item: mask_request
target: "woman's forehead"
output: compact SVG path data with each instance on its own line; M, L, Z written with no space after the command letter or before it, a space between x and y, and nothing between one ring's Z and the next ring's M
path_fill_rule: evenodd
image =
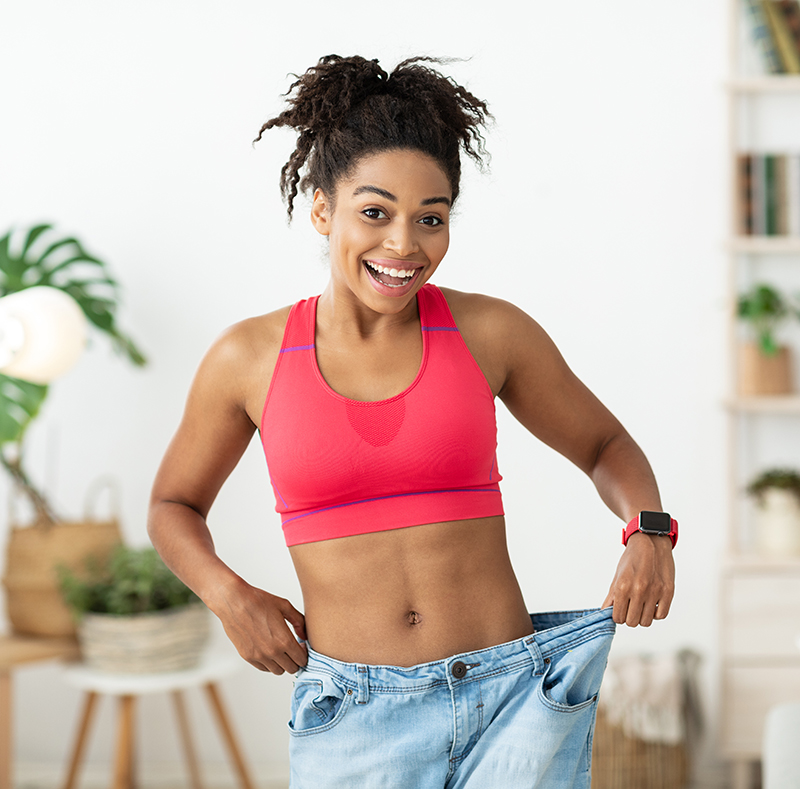
M356 197L367 192L372 192L387 199L398 199L412 194L421 196L422 201L434 200L438 202L443 198L449 205L452 195L452 188L443 169L436 160L424 153L410 150L392 150L371 154L359 160L349 174L340 182L338 190L340 196Z

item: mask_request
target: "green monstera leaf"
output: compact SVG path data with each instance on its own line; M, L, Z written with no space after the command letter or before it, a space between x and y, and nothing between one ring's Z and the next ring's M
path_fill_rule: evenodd
M13 378L0 374L0 445L9 442L19 442L29 425L38 414L47 394L48 389L47 385L40 385Z
M88 253L74 237L54 238L51 224L41 224L29 229L16 250L11 247L16 234L13 230L0 239L0 296L36 286L48 286L61 289L74 298L92 324L110 337L116 349L125 355L136 365L143 365L146 360L132 340L120 331L116 323L116 310L119 299L119 285L109 274L106 264Z

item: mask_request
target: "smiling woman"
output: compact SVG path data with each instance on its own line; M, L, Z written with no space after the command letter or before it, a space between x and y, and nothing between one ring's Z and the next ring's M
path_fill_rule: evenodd
M216 613L241 655L260 670L297 673L290 720L292 787L486 787L578 789L589 786L591 742L597 694L616 623L647 626L668 614L673 592L675 526L663 534L647 529L662 505L647 459L622 426L573 374L537 322L506 301L437 287L430 282L448 252L450 211L459 194L461 152L481 162L485 155L480 127L488 116L486 104L419 58L402 62L389 75L373 60L327 56L293 83L286 111L261 127L290 126L298 131L297 146L280 175L290 217L299 188L312 194L311 223L329 241L330 281L322 294L230 327L209 350L192 385L185 414L155 478L148 524L152 540L170 567ZM627 523L626 548L601 609L553 614L529 614L508 555L497 455L495 397L499 397L524 427L588 473L605 503ZM283 529L302 589L304 614L288 601L248 584L217 557L206 521L209 508L258 427Z

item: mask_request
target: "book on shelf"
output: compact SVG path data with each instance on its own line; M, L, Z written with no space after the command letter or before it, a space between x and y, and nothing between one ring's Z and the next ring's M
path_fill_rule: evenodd
M785 73L800 74L800 0L743 0L745 7L753 40L760 53L768 73L777 74Z
M735 188L736 202L737 232L742 235L761 236L800 236L800 153L742 153L736 156L736 183Z
M782 65L783 72L793 74L800 73L800 53L795 46L795 42L779 3L774 0L761 0L769 28Z
M787 163L787 201L789 206L795 206L794 211L789 207L787 221L788 229L787 233L791 236L800 237L800 202L800 155L788 156Z
M784 19L786 27L793 42L795 50L800 56L800 2L797 0L777 0L776 4L778 7Z

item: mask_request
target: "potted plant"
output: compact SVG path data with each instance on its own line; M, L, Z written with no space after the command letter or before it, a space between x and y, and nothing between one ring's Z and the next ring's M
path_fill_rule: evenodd
M780 557L800 555L800 472L793 469L775 468L766 471L755 477L747 487L747 492L756 501L756 545L758 552L764 555Z
M84 659L95 668L114 672L147 673L185 669L196 665L209 633L208 610L198 597L169 570L152 547L137 549L119 545L105 562L89 557L81 574L63 566L59 568L60 586L65 601L78 621L77 633Z
M740 352L739 379L739 391L743 396L789 394L792 390L791 362L789 349L776 341L776 330L783 321L792 316L800 317L798 311L774 288L766 284L757 284L749 291L740 295L737 308L739 318L748 325L754 338L742 346Z
M15 489L30 502L36 517L27 529L13 523L7 546L5 580L8 616L15 631L37 635L63 636L74 634L74 624L59 594L54 565L64 562L77 566L87 553L107 554L111 547L119 542L119 527L115 520L98 521L86 516L83 521L66 521L57 515L44 493L32 480L23 463L23 440L29 427L39 413L49 391L49 386L0 375L0 464L11 476ZM58 288L73 298L91 324L111 339L114 347L135 365L144 365L145 359L132 340L117 327L116 313L119 301L119 286L102 261L88 252L76 238L55 235L50 224L39 224L27 230L10 231L0 239L0 298L38 285Z

